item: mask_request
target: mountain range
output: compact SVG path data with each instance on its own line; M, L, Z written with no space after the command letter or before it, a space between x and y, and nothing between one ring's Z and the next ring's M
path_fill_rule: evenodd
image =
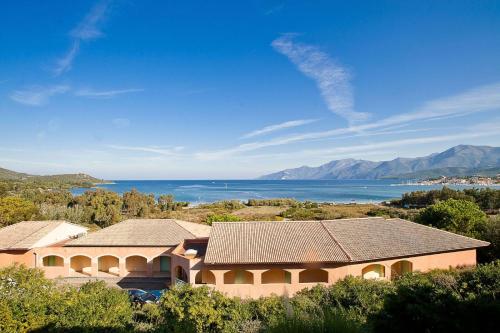
M422 157L410 158L398 158L388 161L373 161L354 159L347 159L335 160L316 167L305 166L284 170L259 177L263 180L306 180L329 179L366 179L399 178L409 179L445 176L456 176L479 175L491 176L500 173L500 147L462 145L458 145L442 152Z

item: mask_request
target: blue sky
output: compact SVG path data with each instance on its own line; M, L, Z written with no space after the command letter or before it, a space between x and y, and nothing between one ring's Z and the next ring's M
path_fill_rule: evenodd
M500 145L500 3L496 1L282 1L64 1L37 2L17 0L3 3L0 13L0 167L40 174L83 172L109 179L212 179L248 178L290 167L305 165L315 166L334 159L353 158L376 160L420 156L443 150L457 144Z

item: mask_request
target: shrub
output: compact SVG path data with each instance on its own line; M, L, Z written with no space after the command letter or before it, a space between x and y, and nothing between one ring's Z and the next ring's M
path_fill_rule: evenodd
M244 308L236 306L239 301L236 299L227 298L219 292L210 290L207 286L197 287L193 287L189 285L177 285L162 297L160 303L160 309L163 315L164 319L162 328L169 332L226 332L231 331L239 325L238 320L241 324L244 319L249 319L250 316L245 316Z
M56 329L65 328L77 328L81 331L86 331L91 332L95 329L104 329L108 330L117 329L123 329L127 327L131 324L132 314L132 308L128 296L126 292L117 288L108 288L103 280L102 281L90 282L84 284L78 288L72 287L67 287L63 289L57 303L54 307L54 311L57 319L51 326Z
M220 201L208 204L203 204L199 206L200 208L209 209L221 210L232 211L240 209L245 208L244 204L237 200L226 200L224 201Z
M14 196L9 196L0 198L0 227L4 227L25 220L29 220L38 213L38 209L35 204L27 200L20 197Z
M206 217L205 222L206 224L211 225L215 222L234 222L241 221L241 219L237 216L229 214L210 214Z
M419 223L432 226L449 231L472 237L479 237L485 231L487 217L474 202L462 200L449 199L445 201L437 203L424 209L417 215L416 220Z
M29 269L22 265L13 265L0 270L0 308L4 311L0 311L1 325L0 323L1 332L17 332L21 333L41 328L54 321L56 318L50 311L55 304L57 293L55 286L52 282L44 278L42 271L37 269Z
M294 199L286 198L278 198L274 199L249 199L247 203L248 206L299 206L300 202Z
M445 271L435 271L426 274L416 273L403 276L395 282L396 292L387 295L384 307L380 312L373 315L373 322L375 331L395 332L477 332L481 331L488 332L496 331L500 322L498 315L500 311L500 303L498 299L500 291L500 263L496 262L473 269Z

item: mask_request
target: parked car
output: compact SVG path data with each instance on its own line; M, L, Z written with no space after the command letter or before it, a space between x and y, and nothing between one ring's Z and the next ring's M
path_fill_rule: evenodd
M147 291L151 294L155 296L159 299L160 299L163 294L167 291L167 289L164 289L160 290L153 290Z
M153 294L149 292L146 292L146 293L139 295L136 302L140 304L147 304L156 303L159 301L159 297L158 297Z
M137 289L133 288L135 289L127 289L128 294L131 302L138 302L140 296L146 294L147 292L141 289Z

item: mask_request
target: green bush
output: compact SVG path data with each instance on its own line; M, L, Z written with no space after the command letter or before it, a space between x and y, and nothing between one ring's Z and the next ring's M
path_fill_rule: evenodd
M485 213L474 203L469 201L452 199L448 199L448 200L437 203L424 209L417 215L416 220L417 222L467 236L478 238L484 233L486 226L487 218Z
M278 198L274 199L249 199L247 203L248 206L299 206L300 202L294 199L286 198Z
M211 225L215 222L234 222L241 221L241 219L237 216L229 214L210 214L206 217L205 222L206 224Z
M250 318L250 313L240 306L238 306L239 300L226 297L222 294L216 291L211 290L204 286L195 288L189 285L177 285L161 298L160 307L164 317L161 328L169 332L189 333L194 332L200 333L205 332L237 332L237 328L239 324Z
M53 310L57 319L52 325L54 329L69 328L77 328L84 332L91 332L95 329L119 329L127 327L131 324L132 314L132 308L128 296L126 292L117 288L108 288L103 280L96 282L89 282L84 284L78 288L72 287L67 287L62 290Z
M492 332L497 330L500 323L498 315L500 311L500 263L496 262L473 269L446 271L436 271L425 274L416 273L404 276L395 282L395 292L387 295L384 306L379 313L375 313L372 318L375 331L396 332Z
M85 284L79 288L65 286L59 287L43 276L43 272L38 269L30 269L23 266L15 265L0 269L0 332L10 333L39 332L60 332L64 331L85 332L95 332L100 331L107 332L127 330L131 323L132 311L128 295L120 289L107 288L104 282L92 282Z
M14 196L8 196L6 197L0 198L0 227L4 227L25 220L29 220L33 217L38 213L38 209L35 204L27 200L20 197Z

